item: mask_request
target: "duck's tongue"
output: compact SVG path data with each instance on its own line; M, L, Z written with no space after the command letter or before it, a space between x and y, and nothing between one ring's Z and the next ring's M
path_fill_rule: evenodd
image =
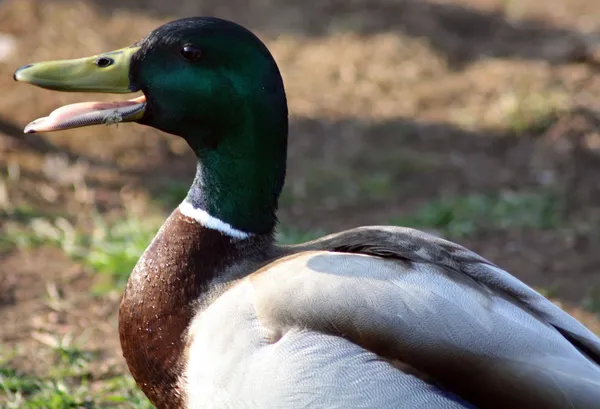
M146 101L145 95L137 98L125 101L107 102L86 102L67 105L55 110L48 116L34 120L25 127L24 132L29 133L46 132L62 130L99 124L111 125L121 122L129 122L141 118L145 109Z

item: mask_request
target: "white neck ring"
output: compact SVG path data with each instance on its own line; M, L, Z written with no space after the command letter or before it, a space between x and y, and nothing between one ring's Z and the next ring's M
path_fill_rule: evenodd
M196 221L207 228L219 231L225 235L237 239L245 239L250 238L251 234L234 228L233 226L211 215L203 209L194 208L190 202L184 200L179 206L179 210L183 215Z

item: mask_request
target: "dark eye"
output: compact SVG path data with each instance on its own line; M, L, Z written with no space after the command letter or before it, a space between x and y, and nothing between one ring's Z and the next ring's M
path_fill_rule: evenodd
M200 58L202 54L202 50L194 46L190 45L185 45L181 50L181 54L184 59L191 62L196 61Z
M113 64L114 62L114 60L110 58L104 57L99 57L95 62L96 65L100 68L104 68L109 66Z

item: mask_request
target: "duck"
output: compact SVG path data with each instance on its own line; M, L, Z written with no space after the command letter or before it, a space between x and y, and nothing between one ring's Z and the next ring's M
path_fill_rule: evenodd
M118 50L74 60L49 61L25 65L15 71L14 80L56 91L126 93L142 92L140 97L114 102L84 102L65 106L25 126L25 133L57 131L100 124L135 122L183 138L197 157L196 174L185 199L168 217L131 272L119 309L119 333L123 356L136 383L157 409L238 408L429 408L446 409L469 408L600 408L600 339L569 314L505 270L460 245L414 229L389 226L359 227L298 245L281 245L276 243L277 208L286 173L288 110L282 77L270 50L253 32L233 22L213 17L191 17L166 23L135 44Z

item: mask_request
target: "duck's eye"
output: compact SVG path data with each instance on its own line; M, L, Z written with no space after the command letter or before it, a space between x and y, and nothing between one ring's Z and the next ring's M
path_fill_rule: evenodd
M113 64L114 62L114 60L110 58L106 57L99 57L95 62L96 65L100 68L104 68L109 66Z
M202 50L194 46L190 45L185 45L181 50L181 56L186 60L191 62L196 61L200 58L202 54Z

